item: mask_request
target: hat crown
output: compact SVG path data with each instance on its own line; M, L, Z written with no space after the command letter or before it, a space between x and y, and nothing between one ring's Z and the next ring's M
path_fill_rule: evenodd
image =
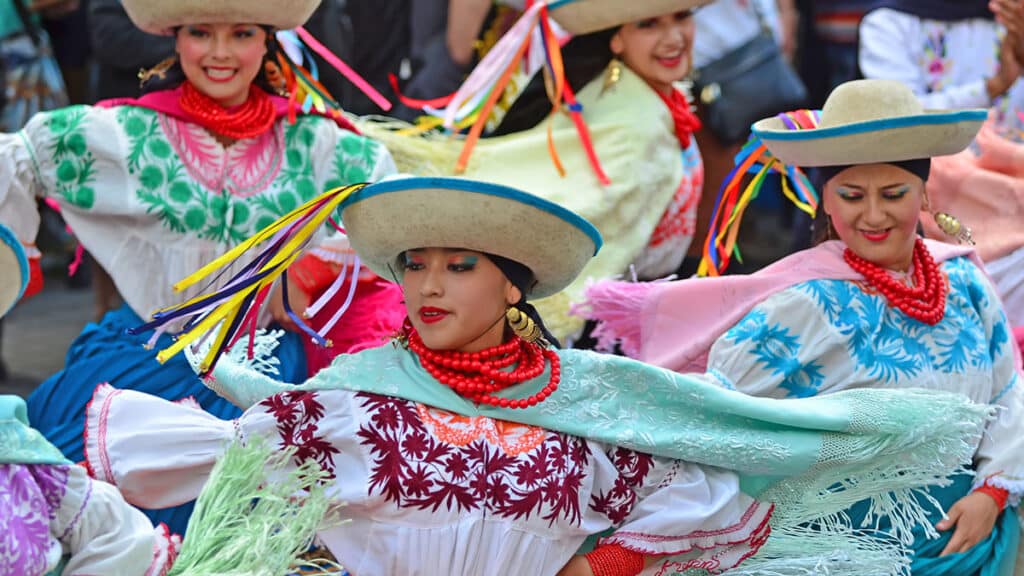
M824 128L877 120L919 115L925 112L917 97L907 85L897 81L873 79L866 79L847 82L837 87L828 98L821 112L819 127Z

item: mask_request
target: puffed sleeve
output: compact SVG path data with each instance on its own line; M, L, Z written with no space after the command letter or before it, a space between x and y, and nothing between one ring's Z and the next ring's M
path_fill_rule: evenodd
M608 517L615 527L614 533L598 541L598 545L618 545L643 555L659 557L659 561L648 567L642 574L682 572L692 568L701 568L716 573L732 568L757 551L771 533L768 523L772 510L771 505L759 502L740 492L738 476L728 471L649 455L618 447L610 447L604 452L610 467L606 474L598 474L591 509ZM598 462L599 469L606 464Z
M759 397L782 398L803 398L815 396L840 383L849 386L854 385L855 372L844 343L828 320L814 304L812 281L777 293L757 306L713 344L708 356L707 375L724 387ZM839 291L850 287L838 282L833 288Z
M983 79L930 92L920 57L912 47L915 42L923 46L920 20L914 16L886 8L870 11L862 20L859 29L859 65L865 78L897 80L907 84L918 96L926 109L952 109L986 107L992 105Z
M143 513L129 505L114 486L89 478L84 468L77 466L68 466L65 496L51 524L51 530L60 540L69 559L63 570L64 575L93 574L113 574L136 575L163 574L171 566L180 546L180 537L170 534L165 524L154 527Z
M355 436L352 395L342 390L319 392L288 391L270 396L249 408L236 420L222 420L202 410L193 402L171 402L155 396L129 390L119 390L105 384L97 387L86 414L86 461L94 477L114 484L129 502L143 508L160 508L178 505L198 498L219 459L234 441L244 444L263 443L273 449L296 448L295 458L286 468L314 459L332 475L336 467L335 459L356 458L351 446Z
M977 266L965 261L962 265L969 275L971 297L981 316L992 360L993 393L990 402L1000 408L995 420L989 423L975 456L975 462L977 475L976 485L989 484L1009 491L1011 504L1018 504L1024 492L1024 394L1018 351L999 297L985 275Z
M12 229L20 242L27 246L33 245L39 225L40 219L36 205L36 197L43 194L42 184L35 176L31 151L27 133L23 131L12 134L0 134L0 222Z

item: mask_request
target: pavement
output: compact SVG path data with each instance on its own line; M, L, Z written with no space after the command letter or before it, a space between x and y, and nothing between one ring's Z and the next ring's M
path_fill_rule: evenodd
M0 380L0 394L16 394L26 397L41 382L63 367L65 354L73 340L87 323L92 320L94 305L92 288L72 289L59 279L47 278L43 291L31 298L18 304L3 320L2 336L0 340L0 357L7 369L7 378Z

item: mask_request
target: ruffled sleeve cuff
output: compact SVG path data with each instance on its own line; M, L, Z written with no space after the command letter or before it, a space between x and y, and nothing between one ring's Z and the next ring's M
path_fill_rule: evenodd
M1024 479L1015 478L1000 474L994 474L989 476L976 478L972 487L972 491L985 486L989 486L1004 490L1008 493L1007 505L1011 507L1018 507L1024 494Z
M216 461L236 435L235 421L225 421L196 408L192 402L176 403L154 396L133 391L116 389L106 383L97 387L87 408L85 428L85 455L87 467L93 477L118 487L128 502L144 508L163 508L177 505L196 499Z
M171 533L167 525L162 523L154 529L155 535L153 546L153 552L152 561L144 576L166 576L173 564L181 548L181 539L179 535Z
M50 527L52 535L61 542L69 559L63 574L117 574L153 576L166 574L174 560L180 543L180 538L170 533L166 526L161 525L155 529L143 513L126 503L115 487L89 478L81 467L76 466L39 467L46 472L36 473L42 485L55 485L54 479L60 479L63 486L60 504L54 512Z
M621 530L599 541L599 545L617 544L627 549L649 556L670 556L665 562L660 562L647 569L643 574L682 572L692 569L701 569L717 573L736 567L744 560L755 554L766 541L771 531L769 520L773 511L773 505L750 500L744 512L730 524L714 529L702 529L680 534L648 534L625 530Z

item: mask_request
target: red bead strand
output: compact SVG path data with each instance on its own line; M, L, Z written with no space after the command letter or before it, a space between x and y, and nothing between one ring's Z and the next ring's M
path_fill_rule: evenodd
M540 403L557 390L560 379L560 359L555 351L524 340L517 335L504 344L477 352L436 351L427 348L416 331L409 326L407 330L408 347L419 357L421 365L439 382L451 388L457 393L476 403L505 408L526 408ZM500 398L492 395L497 392L540 376L550 363L550 375L548 384L537 394L523 399Z
M277 117L274 105L268 94L254 84L250 86L249 95L245 103L233 111L229 111L207 95L199 91L190 82L186 81L182 85L182 91L179 101L181 107L195 123L216 134L237 140L242 140L255 137L269 130L273 125Z
M921 239L917 239L913 254L913 286L909 286L896 279L885 269L857 255L848 248L844 251L844 259L851 268L863 276L867 283L886 298L890 306L894 306L909 316L926 324L935 325L944 318L947 290L946 283L941 271Z

